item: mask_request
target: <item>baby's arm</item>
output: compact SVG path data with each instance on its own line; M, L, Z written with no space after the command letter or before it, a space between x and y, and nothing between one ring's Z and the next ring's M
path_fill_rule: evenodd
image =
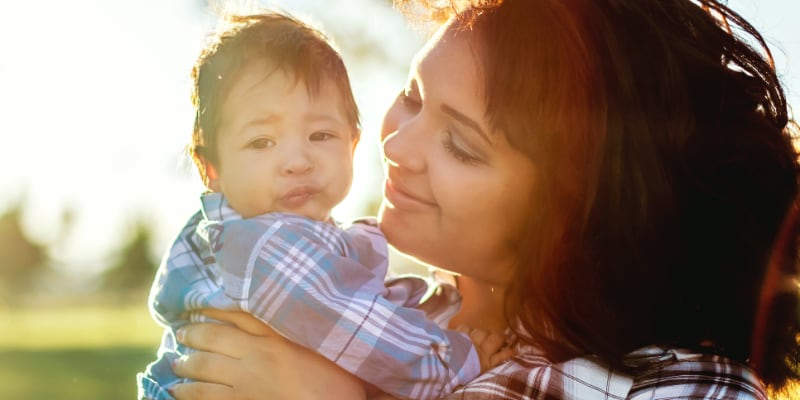
M468 335L476 349L480 360L481 369L481 373L485 372L507 361L516 354L514 350L506 345L504 336L491 332L480 329L467 327L462 325L456 329Z
M316 235L298 231L296 227L278 223L266 225L261 220L228 221L218 230L217 261L221 268L226 293L243 308L292 341L316 351L356 376L390 394L404 398L430 399L439 398L471 380L480 373L480 365L477 352L466 335L456 331L443 329L427 318L424 312L390 302L383 295L383 278L350 257L341 256Z
M192 350L176 343L173 330L191 321L196 323L204 319L196 311L204 305L201 300L212 298L213 282L210 277L202 273L205 269L204 255L196 251L204 248L198 245L200 239L194 234L199 223L203 218L199 211L192 216L172 243L159 268L148 299L151 313L155 321L165 327L157 359L148 365L146 370L138 374L138 399L173 399L166 390L172 385L183 380L175 375L170 367L171 361ZM186 298L199 300L195 303L187 303Z

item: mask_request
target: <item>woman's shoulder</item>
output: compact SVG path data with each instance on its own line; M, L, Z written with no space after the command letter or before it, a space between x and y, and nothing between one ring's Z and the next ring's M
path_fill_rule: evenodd
M488 399L492 398L515 399L542 398L573 399L629 399L633 400L686 399L743 399L767 400L766 394L760 381L748 367L725 357L709 354L697 354L685 351L651 346L633 352L626 358L633 370L629 372L615 371L592 357L580 357L557 363L552 362L533 346L522 345L518 349L518 355L507 362L485 373L457 391L449 399Z
M750 368L740 362L715 354L695 353L691 351L650 346L631 353L628 358L634 367L634 382L628 398L633 400L646 399L758 399L767 399L764 388L760 380Z

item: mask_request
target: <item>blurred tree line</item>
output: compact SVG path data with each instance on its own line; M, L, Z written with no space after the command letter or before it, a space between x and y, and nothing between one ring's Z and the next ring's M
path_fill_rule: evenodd
M24 201L18 200L0 214L0 305L18 305L23 303L27 295L48 289L43 283L49 278L57 280L60 272L55 269L51 249L56 243L42 243L31 238L24 228L23 217L25 212ZM86 278L95 293L115 294L122 298L127 294L140 295L150 287L160 260L153 253L155 235L153 226L145 218L139 217L134 220L127 231L122 237L119 245L105 261L107 267L96 276ZM365 207L366 215L377 215L380 199L372 199ZM64 224L68 225L72 218L64 218Z
M44 282L58 281L61 272L54 268L55 261L51 254L56 243L43 243L32 238L24 229L23 219L25 212L24 201L18 200L4 211L0 212L0 305L18 305L24 303L26 296L47 291L48 287ZM140 295L150 287L160 261L153 251L155 238L154 226L145 218L139 217L133 220L127 232L123 234L117 247L104 261L107 266L98 275L86 277L86 282L95 294L114 294L121 298L128 294ZM380 199L372 199L365 207L366 215L376 215ZM71 223L71 217L64 217L62 224L67 225ZM68 231L68 226L63 226L61 231Z
M54 261L51 255L51 248L56 243L42 243L30 238L23 226L23 218L25 211L23 200L18 200L0 214L0 304L20 305L26 296L46 288L42 283L48 278L58 277L59 272L53 268ZM106 261L108 266L99 276L89 277L95 292L132 292L145 290L151 284L159 260L153 255L152 248L154 236L153 227L140 217L133 223L133 227L124 235L116 251ZM71 217L64 217L63 225L69 225L71 221ZM66 231L68 226L60 227Z
M27 236L22 227L23 201L17 200L11 207L0 215L0 293L4 302L10 302L12 298L19 295L32 287L36 279L49 270L48 258L48 250L45 245L33 241Z

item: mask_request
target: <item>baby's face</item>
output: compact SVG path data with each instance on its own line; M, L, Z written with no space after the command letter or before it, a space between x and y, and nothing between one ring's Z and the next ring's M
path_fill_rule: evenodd
M243 69L223 104L217 147L217 164L212 167L216 175L216 182L212 182L213 188L224 193L231 206L245 218L276 211L291 212L318 220L327 220L333 207L344 199L351 185L355 133L345 117L340 96L333 82L322 82L317 97L310 97L305 84L278 69L265 77L265 64L253 63Z

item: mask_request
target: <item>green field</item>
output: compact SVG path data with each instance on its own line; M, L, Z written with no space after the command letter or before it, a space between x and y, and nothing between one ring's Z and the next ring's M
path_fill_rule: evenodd
M18 310L0 309L0 391L3 399L16 400L65 400L136 399L135 373L140 371L153 359L159 342L161 330L150 318L144 305L138 306L110 307L74 306L66 307L42 307Z
M136 305L116 307L82 306L41 307L19 310L0 309L0 392L3 400L97 400L136 399L135 374L153 360L160 338L161 330L150 318L145 307ZM794 385L787 394L775 398L783 400L800 400L800 385Z
M111 348L77 349L17 350L0 350L0 391L5 399L21 400L136 399L136 385L135 374L152 360L154 352L152 348L130 347L113 347Z
M152 321L144 302L140 305L114 306L52 306L17 309L0 309L0 351L7 349L46 349L116 347L137 347L158 346L162 329Z

